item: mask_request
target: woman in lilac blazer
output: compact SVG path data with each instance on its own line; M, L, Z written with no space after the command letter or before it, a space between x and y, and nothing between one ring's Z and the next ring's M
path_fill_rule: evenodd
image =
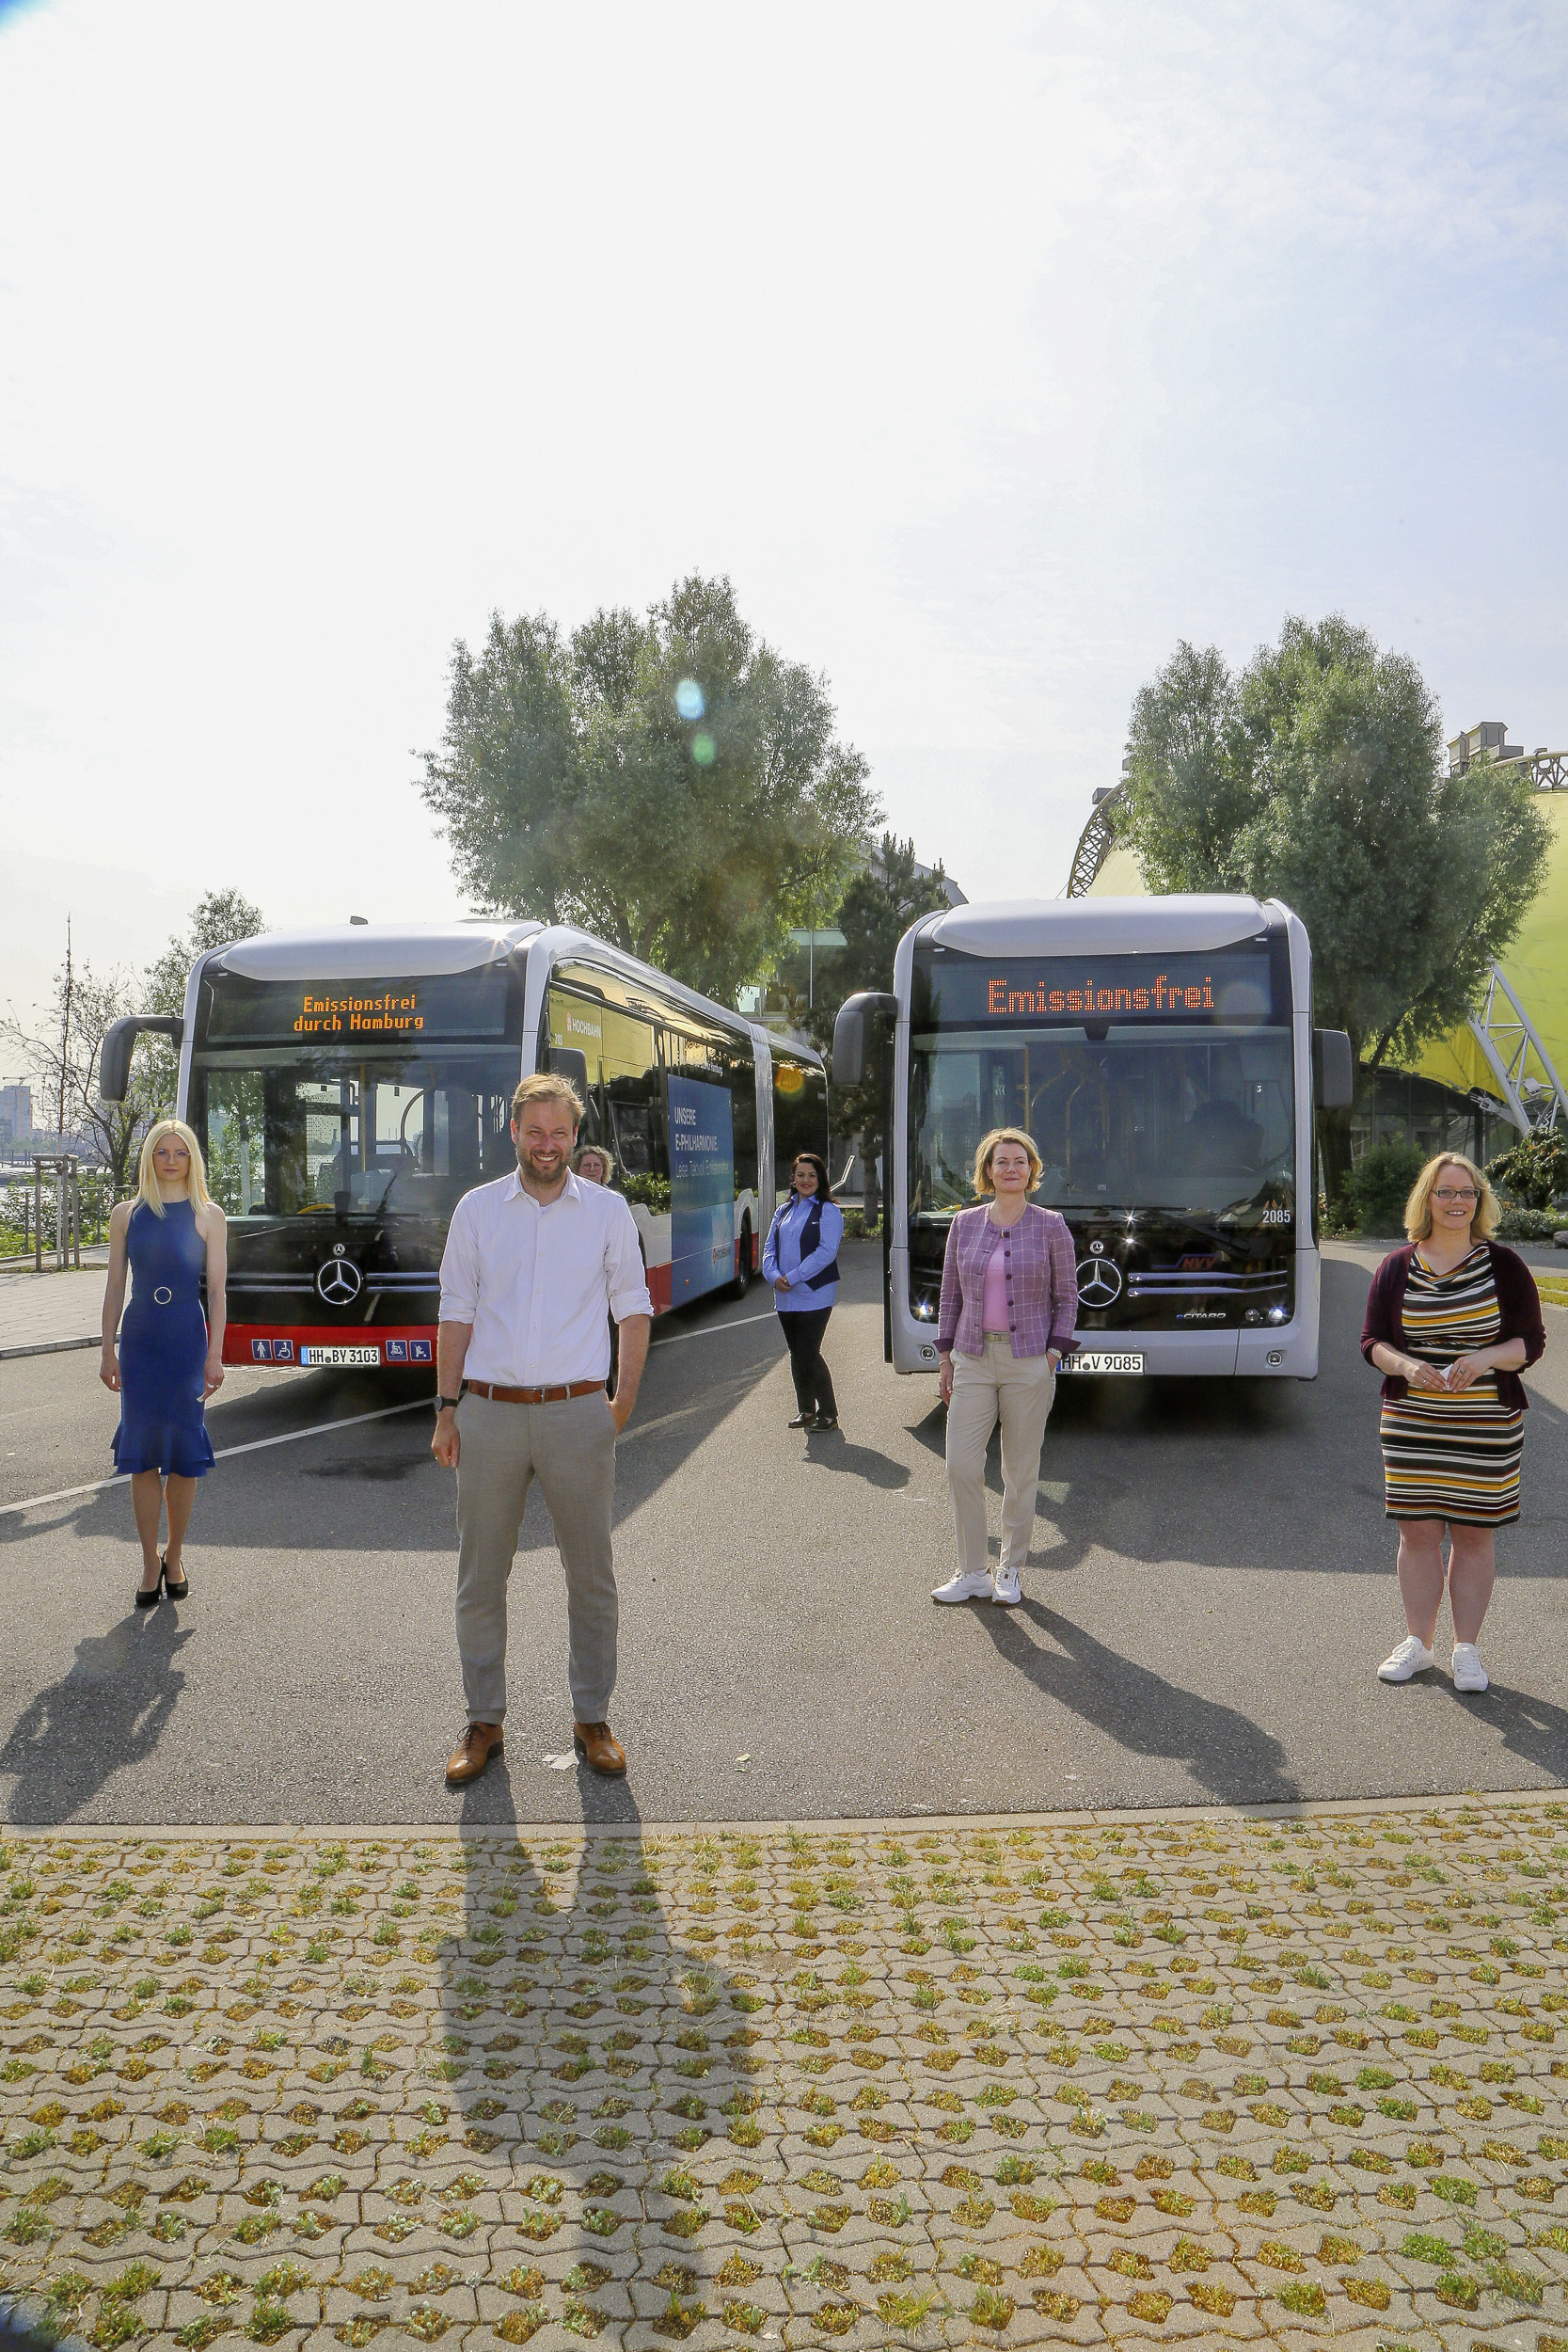
M958 1536L958 1568L931 1597L945 1605L984 1597L1010 1607L1022 1598L1021 1573L1028 1557L1044 1429L1053 1400L1057 1362L1072 1345L1078 1302L1074 1257L1067 1222L1055 1212L1030 1205L1026 1196L1038 1183L1042 1162L1032 1137L1010 1126L987 1134L976 1152L974 1181L979 1204L954 1216L945 1251L938 1326L941 1394L947 1406L946 1459ZM1001 1552L993 1580L989 1568L984 1468L990 1434L1000 1417L1004 1490Z

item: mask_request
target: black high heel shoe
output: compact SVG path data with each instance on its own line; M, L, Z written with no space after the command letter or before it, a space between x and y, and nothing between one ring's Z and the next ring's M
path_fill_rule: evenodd
M160 1582L162 1588L171 1599L178 1601L188 1597L188 1579L182 1579L177 1585L169 1578L166 1554L161 1563L162 1572Z
M150 1591L138 1587L135 1595L135 1603L137 1609L150 1608L158 1604L162 1595L163 1579L162 1568L162 1561L160 1561L160 1576L158 1581Z

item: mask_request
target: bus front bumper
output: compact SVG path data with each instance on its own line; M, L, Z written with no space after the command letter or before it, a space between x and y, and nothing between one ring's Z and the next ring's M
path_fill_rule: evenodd
M1314 1253L1297 1252L1295 1312L1285 1325L1203 1329L1081 1329L1076 1336L1082 1351L1139 1359L1143 1376L1316 1379L1319 1355L1319 1268ZM936 1320L917 1318L909 1306L908 1250L891 1251L891 1326L894 1368L900 1374L935 1373L938 1368ZM1122 1378L1139 1376L1125 1371L1078 1376Z
M436 1327L302 1327L230 1323L225 1329L223 1352L224 1364L312 1369L323 1367L405 1370L420 1367L435 1372Z

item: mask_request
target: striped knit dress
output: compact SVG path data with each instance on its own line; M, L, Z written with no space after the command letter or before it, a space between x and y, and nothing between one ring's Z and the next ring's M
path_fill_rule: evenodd
M1405 1397L1384 1401L1381 1419L1387 1518L1434 1518L1463 1525L1499 1526L1519 1518L1524 1413L1499 1402L1495 1375L1489 1370L1465 1390L1451 1393L1410 1388ZM1497 1343L1501 1322L1487 1248L1482 1242L1449 1276L1438 1275L1426 1265L1418 1248L1411 1258L1402 1311L1407 1353L1443 1371L1463 1354Z

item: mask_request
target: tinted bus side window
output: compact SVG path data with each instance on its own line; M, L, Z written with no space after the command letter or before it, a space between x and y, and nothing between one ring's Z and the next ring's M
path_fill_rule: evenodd
M777 1190L781 1198L789 1188L795 1157L804 1150L825 1157L828 1146L826 1080L821 1069L784 1057L776 1057L774 1074L775 1174Z
M657 1032L651 1022L638 1018L580 990L552 985L547 993L545 1025L548 1044L582 1050L587 1066L589 1100L579 1139L607 1145L616 1162L612 1183L652 1210L667 1208L669 1172L662 1108Z
M734 1042L727 1047L727 1073L732 1104L736 1193L759 1190L757 1104L755 1068L752 1053Z
M652 1025L606 1007L603 1012L603 1085L608 1143L617 1161L616 1182L627 1195L655 1212L669 1208L669 1168L657 1032Z

